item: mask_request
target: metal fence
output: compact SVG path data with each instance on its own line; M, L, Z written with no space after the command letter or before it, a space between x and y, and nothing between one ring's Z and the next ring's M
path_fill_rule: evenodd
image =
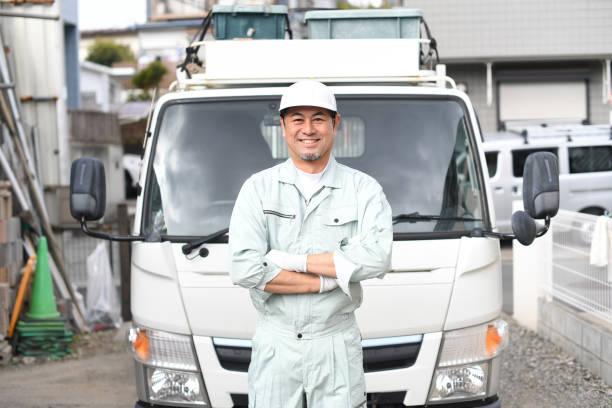
M550 276L544 277L542 285L549 295L572 306L607 322L612 324L612 267L610 263L605 267L591 265L590 260L591 247L597 216L562 210L552 220L553 243L552 254L552 265ZM608 251L612 251L612 243L608 242Z
M121 283L120 258L119 255L119 243L112 241L106 241L88 236L79 229L65 229L60 233L63 256L70 282L80 290L86 289L87 283L87 258L101 242L107 246L113 277L113 281L116 287L120 287Z

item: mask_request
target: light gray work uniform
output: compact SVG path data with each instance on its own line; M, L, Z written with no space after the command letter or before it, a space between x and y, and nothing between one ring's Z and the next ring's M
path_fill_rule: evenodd
M252 302L258 313L258 318L249 373L249 408L301 407L304 393L309 407L350 408L365 406L366 400L362 358L361 336L355 320L354 312L362 302L361 280L382 276L389 270L393 238L391 210L380 185L370 176L340 164L331 156L330 161L321 179L321 188L307 202L296 187L297 171L291 160L253 175L244 184L236 201L230 224L229 238L231 261L230 276L234 283L250 289ZM356 266L345 279L338 279L339 287L329 292L306 294L273 294L256 288L277 276L281 269L263 257L272 249L297 254L317 254L339 251L344 258Z

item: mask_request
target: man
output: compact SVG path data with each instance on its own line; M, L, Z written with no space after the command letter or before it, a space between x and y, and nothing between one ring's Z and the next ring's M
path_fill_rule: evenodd
M329 87L315 81L301 81L287 88L280 102L281 129L291 158L285 162L251 176L244 184L236 201L230 224L231 277L234 283L250 289L251 299L258 313L251 363L249 367L249 408L302 407L304 398L310 408L365 407L366 402L360 333L354 315L362 300L361 280L383 276L390 267L392 236L391 210L381 187L373 178L336 162L331 152L340 121L335 98Z

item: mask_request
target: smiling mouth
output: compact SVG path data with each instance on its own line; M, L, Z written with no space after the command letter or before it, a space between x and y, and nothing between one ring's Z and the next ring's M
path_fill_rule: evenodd
M315 144L321 140L319 139L298 139L298 141L307 145L311 145Z

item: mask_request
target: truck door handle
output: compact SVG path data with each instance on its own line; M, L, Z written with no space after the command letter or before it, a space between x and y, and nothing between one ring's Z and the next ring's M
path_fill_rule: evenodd
M513 186L512 189L513 193L518 194L519 190L518 186Z
M503 191L503 187L498 186L493 190L498 191Z

